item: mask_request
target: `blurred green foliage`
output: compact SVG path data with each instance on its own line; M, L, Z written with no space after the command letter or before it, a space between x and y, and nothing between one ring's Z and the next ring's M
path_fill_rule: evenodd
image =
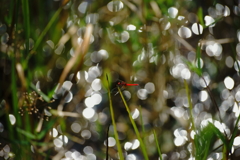
M7 159L62 159L66 158L79 159L132 159L198 159L239 159L238 137L239 107L239 71L240 45L239 18L240 14L239 1L223 1L153 0L73 1L69 0L57 1L50 0L42 1L15 0L11 1L1 0L0 5L0 58L0 85L0 157ZM118 80L122 80L128 83L138 83L140 86L129 86L118 94L112 94ZM108 141L106 137L115 137ZM106 75L110 76L107 81Z

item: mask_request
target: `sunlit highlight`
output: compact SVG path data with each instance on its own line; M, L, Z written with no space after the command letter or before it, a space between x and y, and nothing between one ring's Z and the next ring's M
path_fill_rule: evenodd
M230 77L229 76L224 79L224 84L227 89L231 90L234 86L234 80Z

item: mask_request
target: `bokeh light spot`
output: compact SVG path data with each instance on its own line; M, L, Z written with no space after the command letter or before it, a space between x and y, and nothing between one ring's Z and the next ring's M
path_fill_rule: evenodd
M108 137L108 146L111 147L115 146L116 144L116 142L115 138L111 137ZM106 145L106 140L105 142L105 147Z
M240 61L238 60L234 62L234 68L238 73L240 66Z
M65 81L62 86L62 88L63 88L68 91L70 90L72 86L72 82L70 81Z
M68 103L72 100L73 96L72 92L68 91L67 90L67 94L64 98L64 102L67 103Z
M205 101L208 99L208 95L207 91L204 90L199 93L199 97L200 101L204 102Z
M123 94L125 99L125 100L129 101L127 100L131 99L131 93L127 90L122 91Z
M131 149L132 145L132 143L130 142L126 142L124 145L124 149L127 151Z
M93 94L91 98L93 100L94 104L94 105L98 105L102 100L102 95L98 94Z
M59 55L63 52L64 52L65 46L61 44L60 44L56 46L55 52L58 56Z
M149 94L153 93L155 91L155 87L154 83L150 82L149 82L145 85L144 89L145 88Z
M83 14L85 13L87 8L88 4L87 2L82 2L78 7L78 11Z
M234 86L234 80L230 77L229 76L224 79L224 84L227 89L231 90Z
M174 132L175 139L174 140L174 144L177 146L181 146L185 144L187 140L187 131L183 129L178 128L178 130L177 128Z
M209 73L205 73L204 71L203 76L199 81L200 81L200 85L204 88L208 86L209 85L211 80L210 81L210 76L207 74Z
M137 158L135 154L129 154L126 156L126 160L137 160Z
M140 89L137 91L137 95L139 99L143 100L147 99L148 91L145 89Z
M182 78L187 80L190 79L191 75L191 73L188 68L184 68L181 72L181 76Z
M95 104L92 100L92 98L91 97L87 97L84 102L86 106L90 108L94 106Z
M93 148L90 146L86 146L85 148L84 146L83 152L88 155L88 154L92 154L93 152Z
M136 26L135 26L131 24L129 25L128 25L126 29L129 31L132 31L136 30Z
M228 56L225 61L225 63L227 67L232 68L233 67L234 61L232 57L230 56Z
M198 35L202 34L203 30L203 29L202 25L198 24L199 23L195 23L191 26L193 27L191 28L194 34Z
M54 128L50 131L50 135L55 138L56 137L58 136L58 132L56 128Z
M87 139L91 138L91 132L88 130L84 130L81 132L81 136L85 139Z
M178 13L178 9L174 7L170 7L168 10L169 16L172 18L176 18L176 17Z
M9 115L9 119L11 124L14 125L16 123L16 119L14 115L10 114Z
M109 11L113 12L117 12L121 10L122 8L123 10L124 5L121 1L115 0L117 1L112 1L107 4L107 9L108 7Z
M97 78L98 79L93 80L91 86L94 91L98 91L101 90L101 86L102 88L101 84L101 80Z
M234 142L233 143L234 146L240 146L240 137L238 136L234 138Z
M103 57L101 58L105 60L108 59L109 55L107 51L103 49L102 49L98 51L98 55L99 54Z
M215 21L212 17L207 15L207 16L204 17L205 23L206 26L213 27L216 25L214 23Z
M140 113L138 109L135 109L132 114L132 118L135 119L137 119L139 117Z
M133 140L132 145L132 150L133 150L137 149L140 145L140 143L138 139L134 139L136 140Z
M174 142L175 145L177 146L181 146L185 144L185 141L183 137L175 137Z
M240 91L237 91L236 95L235 93L235 97L236 101L240 101Z
M122 33L117 36L117 39L119 43L123 43L127 42L130 37L129 33L127 31L123 31Z
M61 148L63 146L63 142L58 138L57 138L53 140L54 145L59 148Z
M178 31L178 35L183 38L189 38L193 35L192 34L191 30L187 27L181 26L183 27L180 27Z
M95 114L95 110L91 108L85 108L82 113L85 118L87 119L91 119Z
M75 122L73 124L72 122L71 128L73 132L78 133L79 133L81 129L81 125L79 123Z
M212 42L210 42L208 46L207 44L206 51L206 53L210 56L220 56L222 52L222 45L218 43Z
M63 69L66 63L66 60L64 58L60 57L56 60L56 67L59 69Z

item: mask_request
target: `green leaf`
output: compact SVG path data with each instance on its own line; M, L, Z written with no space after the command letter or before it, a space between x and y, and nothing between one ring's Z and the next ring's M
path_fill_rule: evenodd
M184 63L187 65L190 70L200 76L202 75L202 70L200 69L196 66L194 66L196 65L190 62L186 59L183 58Z
M36 135L26 131L18 127L16 128L17 132L18 132L24 135L30 139L37 139L37 136Z
M216 126L209 122L210 129L214 131L215 135L220 139L221 139L221 140L226 147L227 145L227 141L228 141L224 134L221 132L220 131Z
M197 133L194 138L194 142L196 151L196 160L206 160L212 147L214 143L215 138L216 140L216 135L213 130L211 125L208 124L208 125L203 128L202 129L197 131Z
M203 27L204 28L205 28L205 24L203 18L203 12L202 7L199 7L198 12L197 10L197 15L200 23Z

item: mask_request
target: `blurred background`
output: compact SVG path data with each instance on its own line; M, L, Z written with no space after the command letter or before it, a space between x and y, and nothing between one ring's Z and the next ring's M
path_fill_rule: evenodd
M212 122L227 138L234 134L231 150L231 158L236 159L240 155L239 144L239 130L233 131L238 125L240 93L239 79L240 33L240 2L236 0L232 1L224 0L177 0L115 0L111 1L81 0L49 0L41 1L15 0L11 1L1 0L0 5L0 35L1 39L0 50L0 82L1 86L0 99L0 158L7 159L100 160L106 159L106 150L108 149L108 159L118 159L118 152L110 114L108 93L110 89L119 138L126 160L144 160L140 144L132 127L127 112L120 94L116 94L116 85L120 80L130 84L138 84L138 86L122 86L122 91L146 146L149 159L175 160L180 159L194 159L193 143L196 132L194 128L200 129L208 122ZM223 159L223 155L221 138L215 137L206 159ZM152 130L156 130L157 140L161 149L162 157L160 158L154 136Z

